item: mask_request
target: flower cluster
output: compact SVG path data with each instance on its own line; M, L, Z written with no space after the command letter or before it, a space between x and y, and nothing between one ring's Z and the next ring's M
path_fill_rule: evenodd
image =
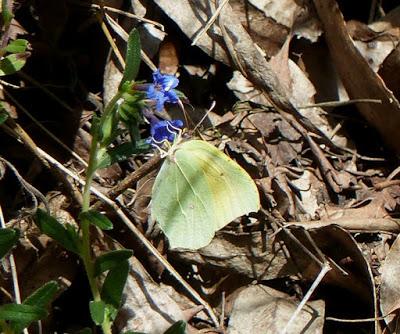
M172 75L161 74L159 70L156 70L153 74L153 83L148 86L146 92L147 97L154 105L156 112L161 112L164 108L164 103L178 103L179 99L177 93L174 88L178 87L179 79ZM159 145L166 141L172 142L175 138L183 126L183 122L180 120L173 120L169 121L161 119L151 110L143 110L144 117L150 122L151 130L150 128L151 138L147 141L155 145Z
M161 74L159 70L156 70L153 74L153 84L150 84L147 90L147 98L156 102L156 110L159 112L163 110L165 103L178 103L179 99L175 90L174 89L179 85L179 80L175 76L171 75L165 75Z

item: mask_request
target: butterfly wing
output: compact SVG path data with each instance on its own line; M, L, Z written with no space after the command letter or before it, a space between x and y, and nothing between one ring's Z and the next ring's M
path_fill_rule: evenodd
M216 231L223 227L236 218L254 211L258 211L260 205L258 191L252 179L239 165L213 146L204 141L192 140L183 143L177 148L174 155L166 159L157 177L153 187L152 204L152 215L169 239L171 248L181 247L195 249L205 246L210 242Z

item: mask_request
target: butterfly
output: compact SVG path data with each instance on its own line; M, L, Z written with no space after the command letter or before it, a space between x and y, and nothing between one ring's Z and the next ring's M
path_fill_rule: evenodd
M177 248L198 249L209 244L217 231L239 217L259 210L260 206L259 194L255 183L244 169L222 152L212 145L203 140L194 140L182 141L178 139L172 144L159 171L152 189L151 214L153 220L157 221L161 229L167 237L171 248Z

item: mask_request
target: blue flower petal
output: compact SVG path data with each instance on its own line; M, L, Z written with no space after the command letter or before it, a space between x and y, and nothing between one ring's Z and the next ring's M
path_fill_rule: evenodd
M153 74L153 84L149 85L146 92L147 94L147 98L155 101L156 105L156 110L160 112L163 108L166 102L171 103L178 103L179 99L174 89L179 84L179 80L175 76L171 75L167 75L161 74L159 70L156 70Z
M164 96L166 97L166 101L170 103L176 103L180 100L179 99L175 91L173 90L169 90L171 91L165 91Z
M174 140L176 136L179 131L179 129L183 127L183 122L180 120L174 120L170 121L163 120L155 122L154 121L151 125L151 129L150 130L152 141L157 144L162 142L166 140L171 142L174 141Z

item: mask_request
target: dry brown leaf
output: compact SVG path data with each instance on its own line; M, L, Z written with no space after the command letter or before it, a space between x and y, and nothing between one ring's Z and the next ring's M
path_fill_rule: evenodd
M381 191L369 193L362 202L353 204L353 207L338 207L329 205L325 205L319 214L321 220L335 220L352 218L350 219L363 219L361 218L370 219L389 218L390 216L388 210L393 211L397 204L396 200L390 192L389 187ZM359 206L364 203L367 205Z
M253 279L262 280L272 279L287 276L295 272L292 262L285 255L279 244L272 243L269 237L272 232L263 232L259 231L250 233L236 233L220 231L208 246L202 248L196 251L178 250L174 250L174 256L180 260L186 262L216 269L221 269L227 272L244 275Z
M137 331L158 334L162 334L175 322L179 320L188 320L182 309L175 302L162 287L155 283L140 262L135 257L130 257L130 270L126 284L124 289L122 305L116 320L116 325L118 328L118 332L133 331Z
M396 152L400 152L400 118L400 104L393 94L388 90L380 77L375 74L366 61L357 50L352 41L346 29L343 17L338 7L337 3L333 0L313 0L321 21L324 27L326 41L330 49L331 55L341 79L351 99L366 98L372 98L381 100L383 104L358 104L358 108L361 113L371 125L377 129L388 146Z
M321 34L321 30L320 25L313 12L312 7L308 1L282 0L278 1L270 0L250 0L249 2L254 6L263 12L265 16L286 27L291 30L293 35L309 39L310 41L315 42Z
M228 334L241 334L245 333L260 334L275 334L280 332L288 321L296 309L297 303L287 295L281 292L265 286L259 285L250 286L239 292L233 303L233 308L229 320L227 331ZM287 333L293 334L304 333L315 334L323 332L325 307L325 303L321 300L318 300L307 303L294 322L288 329Z
M395 241L391 247L387 256L382 266L381 270L382 274L381 278L380 295L380 305L382 313L386 315L395 311L400 308L400 267L399 263L400 251L400 237L398 236ZM395 314L393 316L386 318L385 321L392 329L395 322ZM398 317L397 313L396 317Z
M326 284L331 287L341 287L343 296L335 295L336 301L340 301L345 304L348 297L365 307L357 310L359 318L367 318L377 316L375 287L371 269L361 250L352 236L345 230L337 226L332 225L314 229L308 229L309 235L325 257L334 261L335 265L331 265L331 269L323 279L322 284ZM279 235L284 240L293 260L297 265L304 278L313 281L320 271L320 266L305 253L303 248L305 247L318 258L320 258L316 250L312 245L305 231L301 228L292 228L291 226L290 230L303 247L302 247L291 238L283 230ZM349 318L349 314L338 316Z
M167 16L171 18L190 39L193 40L197 34L204 26L213 13L210 8L208 0L183 0L179 1L179 10L177 10L177 5L174 1L166 0L154 0L154 2L164 11ZM214 25L208 32L203 35L198 42L197 45L199 47L209 55L217 60L225 63L229 63L229 57L224 49L216 37L221 36L219 29Z

